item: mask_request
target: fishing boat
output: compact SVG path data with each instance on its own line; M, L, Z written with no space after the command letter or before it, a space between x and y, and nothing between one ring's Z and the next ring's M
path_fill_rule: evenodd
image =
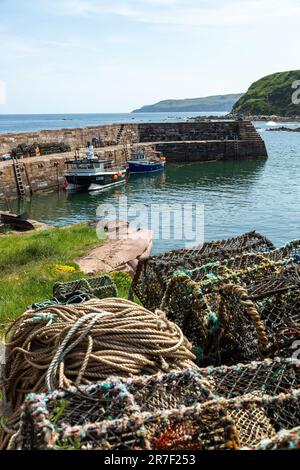
M93 146L89 145L86 152L85 158L81 159L76 154L75 159L65 161L65 164L71 169L65 174L66 182L66 189L69 190L79 189L91 191L102 191L117 186L121 185L126 183L126 168L113 166L113 160L102 160L95 156Z
M166 159L162 156L161 152L157 152L153 151L149 154L142 150L138 150L133 153L131 157L128 161L129 170L131 174L142 173L147 173L161 171L165 169Z

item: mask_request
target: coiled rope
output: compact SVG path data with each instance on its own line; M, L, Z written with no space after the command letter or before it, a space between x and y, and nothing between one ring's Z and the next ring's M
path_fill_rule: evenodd
M87 384L113 376L126 377L155 374L159 372L177 371L197 367L194 363L195 357L191 352L192 346L184 336L179 327L167 319L164 313L158 310L154 313L132 302L118 298L102 299L94 299L81 304L52 306L26 312L10 326L6 333L6 363L3 384L5 395L12 408L13 414L6 423L2 420L2 427L6 433L15 434L21 406L27 393L31 392L40 393L68 387L72 384Z

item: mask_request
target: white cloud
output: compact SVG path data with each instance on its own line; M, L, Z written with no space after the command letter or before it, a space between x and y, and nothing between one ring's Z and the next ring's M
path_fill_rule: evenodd
M127 0L126 2L117 0L66 0L48 0L48 7L50 4L53 12L60 15L77 16L106 15L112 15L129 18L136 21L152 24L163 25L208 26L224 26L250 24L289 17L293 18L300 13L300 6L298 0L262 0L224 0L142 0Z
M44 56L51 57L49 56L57 57L57 54L69 53L69 51L73 51L83 46L82 41L77 37L72 37L61 41L55 40L40 39L38 42L32 38L25 36L16 35L9 33L0 33L0 58L2 59L6 58L10 60L12 56L16 59L24 59ZM91 49L91 45L86 45L87 48Z
M129 1L127 6L122 2L111 0L110 2L99 0L48 0L46 3L47 6L54 14L72 16L83 16L104 15L108 14L126 17L139 17L143 12L143 10L136 9L136 7L130 6L131 2Z
M16 57L25 57L36 53L40 51L40 49L38 45L32 41L26 38L11 34L0 34L0 56L2 57L7 55L11 58L12 54Z

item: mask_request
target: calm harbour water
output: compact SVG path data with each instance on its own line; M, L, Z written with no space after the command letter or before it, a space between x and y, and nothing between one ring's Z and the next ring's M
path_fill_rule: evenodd
M126 187L107 191L103 193L80 193L68 194L56 191L37 195L21 203L13 200L12 207L14 211L27 211L31 218L56 226L61 226L96 218L97 207L102 203L118 204L121 196L127 195L129 208L136 204L145 204L148 208L152 204L196 203L205 205L205 240L219 239L234 236L250 230L257 230L267 236L278 246L294 239L300 238L300 215L299 211L300 195L300 133L276 132L265 132L266 123L255 123L266 143L270 159L266 161L259 160L202 164L178 165L167 164L166 172L155 176L131 177ZM185 246L185 240L154 240L154 253ZM148 120L157 121L157 117L148 115ZM167 115L160 120L174 119ZM183 120L187 115L181 114ZM117 116L117 122L121 122ZM5 206L0 204L1 209Z

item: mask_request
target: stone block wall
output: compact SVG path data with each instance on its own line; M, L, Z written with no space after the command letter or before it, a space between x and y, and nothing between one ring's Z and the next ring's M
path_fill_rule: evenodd
M49 130L26 133L16 133L0 134L0 156L7 154L15 147L23 143L30 145L37 143L63 142L70 145L72 150L74 150L78 147L85 147L88 141L92 141L93 138L101 136L105 144L109 145L110 142L117 141L119 135L120 137L120 143L125 142L138 142L138 130L137 125L126 124L126 125L117 124L115 125L100 126L72 129Z
M196 123L192 122L152 124L153 123L141 124L139 126L139 142L162 142L185 141L201 141L224 140L232 140L236 137L239 138L239 122L235 121L218 121L216 122L202 122Z
M177 163L188 162L186 163L197 162L204 162L220 160L235 160L243 158L247 159L256 158L265 158L265 147L259 143L255 143L253 144L246 141L240 141L237 148L234 142L230 141L219 141L212 142L190 142L187 144L186 142L160 143L156 145L157 150L162 152L165 157L170 161Z
M15 177L14 170L12 165L1 165L0 163L0 199L4 198L5 197L13 197L17 196L17 189Z
M63 175L66 170L65 163L65 159L71 156L71 154L64 154L64 156L56 155L46 158L30 158L19 161L19 164L22 176L23 184L28 195L31 191L36 192L62 186L64 179ZM0 198L9 197L17 197L18 193L14 167L11 161L4 164L0 164Z

